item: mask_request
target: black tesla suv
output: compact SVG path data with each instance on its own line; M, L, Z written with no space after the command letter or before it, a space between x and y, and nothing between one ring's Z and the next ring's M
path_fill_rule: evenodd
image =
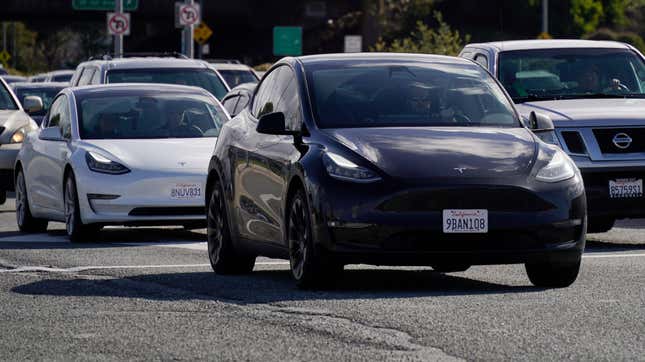
M207 185L209 259L216 273L225 274L251 272L257 255L289 259L293 278L299 287L316 287L338 278L345 264L361 263L381 265L427 265L440 272L463 271L472 265L524 263L531 283L543 287L565 287L574 282L578 274L586 235L586 200L579 170L564 152L543 142L532 132L551 131L554 126L548 117L533 113L525 126L507 94L492 76L471 61L450 57L421 55L374 54L322 55L283 59L273 66L255 90L250 105L223 127L211 160Z

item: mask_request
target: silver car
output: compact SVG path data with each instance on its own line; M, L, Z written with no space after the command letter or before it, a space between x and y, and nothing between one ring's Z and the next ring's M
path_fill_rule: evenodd
M183 225L189 227L203 226L205 219L205 183L209 161L221 126L230 117L216 99L208 92L200 88L174 85L121 84L115 85L78 87L64 89L55 99L39 130L28 135L16 161L16 216L19 229L25 232L40 232L45 230L49 220L65 222L68 236L74 242L87 240L104 225Z
M645 174L645 57L632 46L617 42L578 40L528 40L473 44L468 45L461 51L461 56L475 61L495 75L501 82L515 103L518 110L527 121L532 112L551 118L556 128L551 132L543 132L541 137L544 141L560 146L576 163L583 175L588 203L589 232L601 232L611 229L616 219L645 217L645 199L643 193Z

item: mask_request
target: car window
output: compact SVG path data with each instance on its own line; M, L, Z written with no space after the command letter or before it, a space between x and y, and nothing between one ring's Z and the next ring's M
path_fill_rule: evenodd
M281 66L271 71L268 75L266 75L263 81L260 85L253 102L253 114L258 118L265 114L274 112L274 108L278 90L276 87L280 85L279 78L285 66Z
M63 107L66 102L66 98L63 94L54 100L50 109L47 123L47 127L60 127L60 122L62 115L63 111Z
M95 71L95 69L93 68L86 68L83 72L78 82L78 86L86 85L90 84L90 82Z
M486 55L479 53L475 56L474 61L480 65L485 69L489 68L488 67L488 59Z
M385 127L475 126L490 127L519 127L520 123L512 105L496 81L481 67L466 63L442 63L434 64L366 61L359 66L355 64L347 65L340 62L315 66L307 69L307 81L318 126L324 128Z
M54 75L52 78L52 82L69 82L71 79L73 74L69 73L70 74L64 74Z
M79 118L79 130L81 139L153 139L217 137L222 124L228 119L223 109L210 96L200 95L175 94L165 93L104 95L98 94L87 95L82 98L77 98Z
M14 110L18 109L18 106L14 101L8 89L0 82L0 109L7 110Z
M70 111L69 104L65 95L61 95L61 99L63 100L61 104L60 111L60 116L59 125L63 138L70 140L72 135L71 130L71 115Z
M213 70L204 68L146 68L144 69L111 70L107 72L107 83L161 83L176 84L200 87L208 91L218 99L222 99L227 94L228 90L222 81Z
M100 70L97 69L94 73L90 82L90 84L97 85L97 84L101 84L101 74Z
M301 129L302 120L300 102L298 91L298 85L297 80L292 70L285 66L279 79L282 84L278 87L279 97L275 111L283 112L285 116L285 125L287 129L297 131Z
M217 70L224 79L228 85L232 88L240 84L247 83L258 83L258 78L252 70L235 70L229 69L221 70Z
M235 95L224 99L222 103L222 104L231 115L233 115L235 110L235 106L236 106L239 99L239 95Z
M248 106L250 99L249 95L247 94L240 94L239 99L235 107L234 114L239 114L242 110Z
M63 87L52 87L36 88L18 87L15 91L16 95L21 103L25 103L24 102L25 97L30 96L37 96L41 98L43 102L43 109L40 111L35 113L31 113L31 115L39 116L43 116L49 110L53 100Z

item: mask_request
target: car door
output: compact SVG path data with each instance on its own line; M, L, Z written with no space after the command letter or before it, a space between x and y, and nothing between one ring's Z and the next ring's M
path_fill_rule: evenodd
M34 156L30 166L28 172L32 174L32 198L35 204L54 213L63 213L63 173L66 162L70 154L69 143L71 140L71 116L69 102L67 95L61 94L53 102L47 122L47 127L59 127L64 140L51 140L39 139L34 149Z

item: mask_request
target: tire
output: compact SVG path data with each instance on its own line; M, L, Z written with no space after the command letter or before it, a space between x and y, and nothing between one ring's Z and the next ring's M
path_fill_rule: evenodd
M1 192L0 190L0 205L2 205L6 202L7 196L7 192L6 190L2 190Z
M18 227L21 232L34 233L41 233L47 231L48 221L46 220L35 218L31 213L27 193L27 189L23 171L19 169L16 179L16 219Z
M66 230L67 235L70 241L74 243L88 242L92 238L100 231L102 225L92 224L84 224L81 218L78 198L78 194L74 177L73 175L69 175L65 180L64 201L64 207Z
M599 233L606 232L612 229L614 225L616 220L614 218L606 217L597 217L595 218L589 218L588 227L587 233Z
M215 274L230 275L251 273L255 263L255 256L245 255L237 252L234 247L232 240L228 222L223 191L219 182L214 185L209 201L207 211L207 233L208 253L211 266Z
M312 226L309 209L306 198L302 190L297 190L290 202L287 220L287 233L291 274L298 287L304 289L313 289L331 286L340 276L343 270L343 265L337 262L330 256L325 253L314 245L312 235Z
M578 259L576 262L560 264L548 263L527 263L525 266L528 277L532 284L537 287L552 288L562 288L570 286L577 278L581 263L581 259Z
M433 270L437 272L444 273L461 272L465 271L469 269L471 265L465 264L439 264L435 265L432 265Z

